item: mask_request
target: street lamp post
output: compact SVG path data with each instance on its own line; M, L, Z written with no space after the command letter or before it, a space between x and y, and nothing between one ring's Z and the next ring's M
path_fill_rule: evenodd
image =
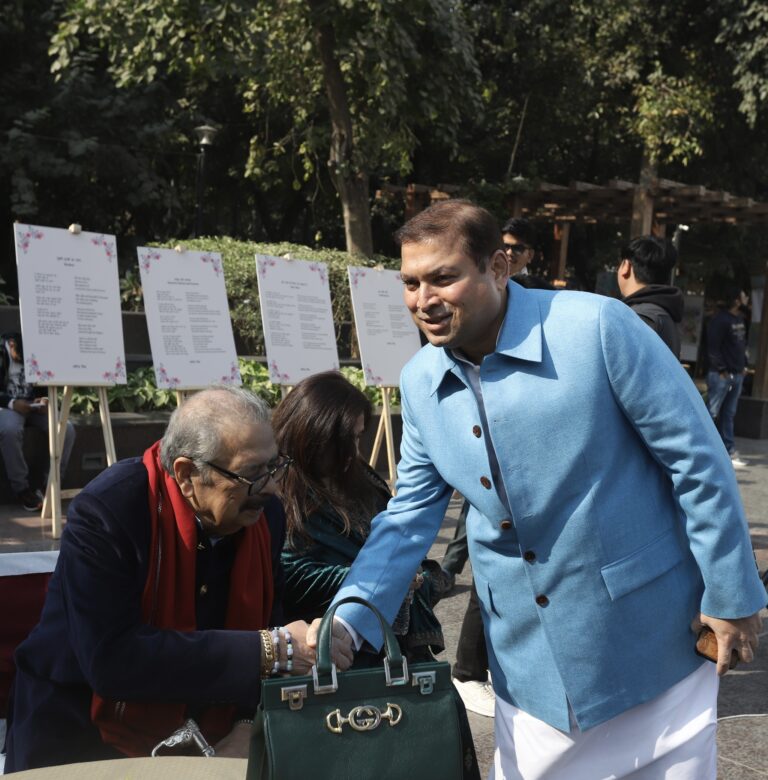
M218 129L209 125L203 125L194 128L199 150L197 159L196 180L196 207L194 236L199 237L202 232L203 202L204 181L206 154L207 149L214 144Z

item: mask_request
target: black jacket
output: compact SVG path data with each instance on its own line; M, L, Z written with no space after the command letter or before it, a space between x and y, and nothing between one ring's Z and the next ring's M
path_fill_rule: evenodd
M147 471L139 457L118 462L95 478L70 506L56 569L51 579L40 622L16 652L16 677L10 716L5 773L44 766L121 757L117 751L104 744L89 715L93 690L108 698L151 701L184 701L192 708L213 703L232 703L245 713L254 713L260 698L260 640L257 632L213 629L184 632L147 626L140 612L150 552L151 527L149 516ZM270 625L281 625L284 582L280 556L285 537L285 518L281 503L274 498L264 509L270 531L274 586L274 605Z
M744 317L739 314L732 314L729 310L721 309L712 317L707 326L707 346L709 365L709 370L720 372L741 373L747 365L746 348L746 329Z
M652 284L644 287L640 290L625 298L624 302L654 330L667 345L676 357L680 358L680 332L678 326L682 319L684 307L682 291L674 286Z
M9 339L14 338L18 344L18 348L23 360L22 341L21 333L16 332L10 332L0 335L0 408L7 408L10 401L17 396L13 396L7 392L8 378L8 372L10 364L10 358L6 346ZM25 400L32 400L34 396L34 392L30 387L30 391L25 398Z

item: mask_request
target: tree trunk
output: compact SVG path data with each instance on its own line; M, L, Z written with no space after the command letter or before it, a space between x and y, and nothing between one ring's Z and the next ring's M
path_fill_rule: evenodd
M358 169L354 162L352 121L348 105L345 86L335 51L336 45L334 28L328 18L328 11L321 0L309 0L312 16L312 22L323 72L328 99L332 128L331 144L328 165L341 200L345 230L347 251L352 254L371 256L373 252L367 172Z
M647 148L644 146L639 178L639 184L635 191L633 199L633 206L630 236L632 238L650 234L653 220L654 204L652 190L653 184L658 174L658 161L652 157Z

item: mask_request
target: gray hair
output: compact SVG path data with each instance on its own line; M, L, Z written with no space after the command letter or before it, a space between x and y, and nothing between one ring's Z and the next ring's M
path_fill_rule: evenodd
M210 479L210 470L204 461L215 461L221 453L222 440L226 431L241 427L249 422L255 424L269 422L270 410L264 401L249 391L237 386L213 386L194 395L172 413L168 426L161 440L160 459L164 469L173 476L173 463L179 457L187 457L194 462L205 483Z

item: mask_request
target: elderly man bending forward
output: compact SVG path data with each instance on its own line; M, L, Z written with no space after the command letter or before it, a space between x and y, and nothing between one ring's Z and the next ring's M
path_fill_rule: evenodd
M249 392L234 388L218 388L199 393L174 412L163 439L138 458L121 461L99 475L72 503L62 538L61 551L40 622L16 653L17 673L10 720L6 772L56 764L150 754L153 746L193 716L218 755L245 755L250 733L249 722L259 701L261 678L276 671L306 674L315 657L302 621L281 628L283 577L279 558L285 535L284 513L276 495L275 481L290 462L279 455L268 420L268 408ZM335 648L339 665L346 666L351 653L340 645ZM290 633L294 655L290 664L286 650Z

